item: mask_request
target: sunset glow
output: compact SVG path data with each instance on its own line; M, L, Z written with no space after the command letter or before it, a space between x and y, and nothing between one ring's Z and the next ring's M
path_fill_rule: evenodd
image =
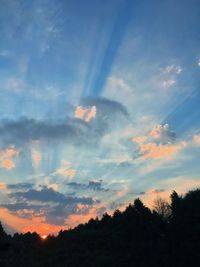
M47 235L41 235L41 239L45 240L46 238L47 240Z

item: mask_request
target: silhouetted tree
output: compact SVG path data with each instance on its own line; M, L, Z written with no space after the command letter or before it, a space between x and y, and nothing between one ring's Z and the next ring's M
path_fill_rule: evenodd
M0 223L0 239L5 238L7 235L3 228L1 221Z
M154 201L153 210L161 216L164 220L168 220L170 218L171 214L171 207L170 205L167 201L160 197L157 197Z
M60 231L57 237L50 236L44 241L41 240L37 233L16 234L11 238L5 232L0 223L0 267L14 267L18 266L39 267L107 267L153 267L157 266L164 267L177 267L200 266L200 190L189 191L185 196L180 196L174 191L171 193L171 206L163 199L156 199L153 211L146 207L140 199L136 199L133 204L129 204L123 212L116 210L112 216L106 213L102 217L102 219L91 219L86 223L66 231Z

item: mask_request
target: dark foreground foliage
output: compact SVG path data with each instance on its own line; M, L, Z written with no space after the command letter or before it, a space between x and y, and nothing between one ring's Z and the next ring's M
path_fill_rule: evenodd
M105 267L109 266L118 267L129 267L133 266L140 267L185 266L189 267L196 266L200 266L200 190L195 190L187 193L184 197L180 196L174 191L171 196L171 205L159 199L153 211L144 206L142 202L138 199L135 200L133 205L129 205L124 212L116 210L112 217L104 213L102 220L92 219L87 223L79 226L72 230L66 231L61 231L57 237L49 236L47 240L42 241L36 233L16 234L12 237L6 234L0 224L0 267L65 267Z

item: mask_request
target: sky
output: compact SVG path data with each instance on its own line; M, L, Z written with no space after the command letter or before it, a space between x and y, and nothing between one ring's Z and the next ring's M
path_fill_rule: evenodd
M55 234L62 229L67 229L86 222L92 217L101 217L104 212L111 214L116 209L123 209L136 198L141 198L147 206L153 207L153 201L158 197L168 199L173 189L181 194L200 186L200 167L199 163L200 151L200 85L200 39L199 16L200 2L196 0L83 0L37 0L33 1L17 0L0 0L0 195L0 218L8 232L20 232L35 231L42 235Z

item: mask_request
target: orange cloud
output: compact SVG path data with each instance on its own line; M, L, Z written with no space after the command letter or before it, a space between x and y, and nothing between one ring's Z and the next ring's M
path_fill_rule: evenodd
M54 183L53 184L49 184L48 187L49 189L53 189L54 191L58 191L58 184Z
M15 166L14 162L10 159L6 159L1 162L1 167L8 170L15 168Z
M16 215L11 214L8 210L4 208L0 208L0 218L4 218L3 221L4 222L14 229L18 232L22 232L24 233L29 231L32 232L36 232L41 235L56 234L62 229L67 229L67 226L65 225L53 225L46 223L44 223L44 217L33 217L30 219L22 218Z
M0 182L0 190L2 190L6 188L6 184L4 182Z
M86 121L87 122L88 122L95 118L96 114L96 106L92 106L91 108L81 107L83 106L78 106L75 111L75 117Z
M140 152L144 158L156 159L161 158L170 158L176 153L184 147L186 146L186 142L182 142L178 144L171 144L173 145L167 144L168 145L161 144L157 144L153 142L150 143L142 144L139 145L140 149Z
M11 148L8 148L2 151L0 151L0 159L8 158L12 158L18 155L19 152L17 150L16 151L14 147L9 147Z
M145 136L138 136L140 137L136 137L132 139L132 141L138 143L139 144L140 143L144 143L147 139L149 137Z
M10 147L4 150L0 151L0 164L1 168L7 169L11 169L15 167L15 165L12 159L13 158L17 156L18 156L19 152L16 150L14 146L10 146Z

